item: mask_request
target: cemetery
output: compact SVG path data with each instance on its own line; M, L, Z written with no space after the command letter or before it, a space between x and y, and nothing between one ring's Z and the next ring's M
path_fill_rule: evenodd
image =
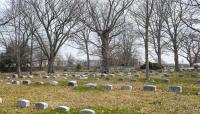
M0 114L200 114L200 12L200 0L0 0Z
M188 73L184 72L178 73L168 72L157 74L155 70L151 75L151 79L155 81L145 81L144 73L140 71L128 72L130 73L125 72L115 73L109 75L105 74L101 74L97 72L59 72L55 74L56 78L53 76L49 76L49 78L42 78L48 75L38 75L40 72L36 73L30 80L27 73L26 78L13 77L11 73L1 73L0 78L2 80L0 84L0 113L13 114L66 114L115 114L134 114L157 113L155 114L171 113L184 114L189 113L196 114L200 113L200 95L199 97L200 87L199 83L200 75L195 71ZM79 78L82 74L88 79L83 80ZM111 75L113 76L109 80L105 79ZM140 75L135 77L135 72ZM179 77L180 73L184 77ZM192 78L192 74L197 76ZM165 73L169 75L167 78ZM99 81L95 79L99 77Z

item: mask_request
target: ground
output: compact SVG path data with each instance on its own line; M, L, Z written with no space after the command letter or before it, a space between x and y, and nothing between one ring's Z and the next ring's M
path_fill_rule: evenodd
M8 74L1 74L1 79L4 81L0 83L0 97L3 98L3 102L0 106L0 114L67 114L67 113L54 110L57 106L65 105L71 107L69 114L78 114L81 109L87 108L95 110L97 114L200 114L200 98L197 94L200 90L200 84L196 84L195 82L200 79L198 74L193 74L190 72L179 74L171 74L170 77L161 77L155 74L150 77L156 81L153 83L145 82L143 75L138 78L134 77L118 77L117 72L113 78L106 78L104 77L97 80L90 78L87 80L79 80L76 78L70 77L72 78L63 79L62 77L54 79L52 78L48 79L44 79L36 75L32 80L33 84L29 85L19 85L7 84L8 80L5 75L10 75ZM28 108L20 108L16 107L16 101L21 98L23 98L31 101L31 106ZM34 103L43 101L49 103L49 108L46 110L38 110L34 108ZM183 87L183 93L173 93L169 92L169 87L172 85L179 85ZM148 84L155 85L159 88L156 92L148 92L142 90L143 86ZM71 88L67 86L67 82L71 80L77 80L79 86L75 88ZM105 91L100 87L104 84L111 84L114 86L114 90L110 91ZM133 91L123 91L118 88L123 85L133 85ZM91 89L84 87L84 84L91 83L89 82L97 83L98 87L95 89ZM47 83L51 80L55 80L59 81L59 85L55 86L50 85ZM160 82L160 78L166 78L171 80L170 84ZM38 85L33 83L37 81L47 82L43 85ZM23 79L17 79L20 80L25 80Z

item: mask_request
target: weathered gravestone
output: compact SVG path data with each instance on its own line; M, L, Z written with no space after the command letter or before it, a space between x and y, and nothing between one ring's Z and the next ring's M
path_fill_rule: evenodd
M11 83L14 84L19 85L20 83L20 81L16 80L12 80Z
M13 74L12 78L18 78L18 75L17 74Z
M124 85L126 86L122 86L121 89L122 90L126 90L131 91L132 90L132 86L130 85Z
M3 99L1 97L0 100L0 104L3 103Z
M77 81L69 81L67 85L71 87L77 87L78 86Z
M25 99L21 99L17 101L17 107L24 108L31 106L30 105L30 101Z
M171 86L170 88L170 92L181 93L182 93L182 87L180 86Z
M80 110L80 114L95 114L95 111L90 109L82 109L84 110Z
M45 83L41 81L37 81L39 82L35 82L35 84L39 85L43 85Z
M22 84L27 84L27 85L31 84L31 80L24 80L23 79Z
M157 87L153 85L145 85L143 88L144 91L156 91L157 89Z
M48 104L44 102L39 102L35 104L35 108L38 109L47 109L48 108Z
M58 85L58 82L56 81L50 81L49 84L54 86Z
M111 84L105 84L104 86L103 84L103 89L106 90L110 91L111 89L112 91L113 87Z
M85 85L86 87L91 88L96 88L97 86L97 84L95 83L89 83Z
M199 80L195 83L200 84L200 80Z
M33 75L27 75L29 76L27 77L32 79L33 77Z
M166 83L170 83L170 79L161 79L161 82Z
M50 77L48 76L43 76L43 79L48 79Z
M57 110L67 112L71 109L70 108L66 106L59 106L55 109Z

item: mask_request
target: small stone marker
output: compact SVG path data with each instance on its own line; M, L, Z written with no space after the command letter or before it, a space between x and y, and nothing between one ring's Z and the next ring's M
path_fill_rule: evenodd
M55 109L58 110L63 111L66 112L67 112L71 109L69 107L65 106L59 106Z
M162 79L161 82L166 83L170 83L170 80L168 79Z
M69 81L68 84L69 85L67 86L74 87L78 86L77 81Z
M31 84L31 80L24 80L23 79L22 84L27 84L27 85Z
M51 81L49 82L50 84L51 85L55 86L58 85L58 82L56 81Z
M56 76L52 76L53 79L56 79L58 77Z
M164 73L163 76L165 77L169 77L170 75L166 73Z
M33 75L27 75L29 76L27 77L32 79L33 77Z
M95 114L95 111L90 109L82 109L84 110L80 110L80 114Z
M132 86L128 85L124 85L126 86L122 86L121 89L122 90L126 90L131 91L132 90Z
M200 84L200 80L199 80L195 83Z
M156 91L157 90L156 86L152 85L145 85L143 88L144 91Z
M14 84L19 85L20 83L20 81L16 80L12 80L11 83Z
M31 106L30 105L30 101L25 99L21 99L17 101L17 107L24 108Z
M83 80L87 80L89 78L85 76L82 76L78 79Z
M17 74L13 74L12 78L18 78L18 75Z
M22 78L23 78L23 79L27 77L28 76L23 75L19 77Z
M85 85L86 87L91 88L96 88L97 86L97 84L95 83L89 83Z
M151 79L151 80L146 81L150 83L155 83L155 80Z
M180 86L171 86L170 88L170 92L181 93L182 93L182 87Z
M35 84L42 85L45 83L41 81L37 81L39 82L35 82Z
M35 104L35 108L38 109L47 109L48 108L48 104L44 102L39 102Z
M43 76L43 79L48 79L50 77L48 76Z
M112 90L113 88L113 86L109 84L105 84L104 86L103 84L103 89L106 90Z
M0 100L0 104L3 103L3 99L1 97Z
M0 83L5 82L2 80L0 80Z
M200 96L200 92L199 92L196 94Z

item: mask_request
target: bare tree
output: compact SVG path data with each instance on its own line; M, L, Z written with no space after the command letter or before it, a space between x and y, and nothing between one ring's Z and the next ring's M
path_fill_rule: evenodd
M74 39L72 39L72 43L73 41L78 47L71 46L82 51L86 54L87 58L87 69L90 69L90 58L91 52L90 54L89 46L91 42L90 38L91 34L91 32L89 28L85 27L83 27L83 29L79 32L76 34Z
M21 62L24 60L21 60L22 56L24 56L24 51L27 47L28 46L28 42L30 35L28 31L27 30L27 25L25 21L25 17L22 13L22 9L24 8L24 2L21 0L16 0L18 1L11 0L11 2L9 12L14 18L12 20L11 19L7 25L6 23L6 27L4 31L4 37L2 37L1 41L7 50L9 45L10 46L13 47L13 54L16 59L16 71L19 76L21 75Z
M187 13L185 15L181 15L180 17L181 19L184 23L185 24L190 28L195 31L200 33L200 29L196 26L200 24L200 20L198 16L199 15L200 7L200 1L198 0L189 0L185 1L181 0L179 1L180 5L180 8L181 12Z
M55 58L60 48L64 45L66 41L74 35L77 31L75 27L78 22L78 18L81 14L78 10L78 8L82 6L79 4L79 0L67 0L69 1L61 0L57 0L51 1L47 0L43 1L37 0L30 0L29 3L32 6L33 10L33 15L36 15L37 21L39 22L38 24L40 25L39 29L37 25L32 25L34 28L34 35L41 49L47 58L48 60L48 73L52 73L54 72L53 67Z
M150 42L153 46L153 48L157 56L157 60L158 64L160 64L161 66L162 62L161 63L162 60L161 56L163 51L164 46L165 48L166 42L164 38L164 19L166 15L165 16L166 11L165 13L166 8L165 10L166 4L166 0L155 0L155 6L153 10L153 14L150 22L151 23L150 26L150 31L152 38L151 36Z
M83 17L82 21L87 27L91 29L91 31L96 32L98 35L100 39L101 43L102 63L101 73L108 73L109 71L109 45L113 37L121 33L112 34L113 30L114 31L123 24L123 20L121 23L121 18L126 10L128 8L132 5L133 1L134 0L107 0L103 1L95 0L86 0L86 8L87 13L85 17Z
M170 43L168 43L168 48L173 51L174 57L175 67L175 71L179 71L180 70L179 67L179 52L181 47L182 37L180 34L184 27L180 17L181 16L183 15L183 12L180 11L180 7L177 1L175 1L167 0L167 7L166 11L167 13L165 19L164 17L166 25L166 30L169 37Z
M140 4L139 10L135 11L131 11L131 14L133 18L134 18L136 23L138 27L138 30L144 41L145 55L146 72L146 80L150 80L149 73L149 41L150 23L151 25L150 20L151 20L154 6L154 0L144 0L142 1L138 1Z

